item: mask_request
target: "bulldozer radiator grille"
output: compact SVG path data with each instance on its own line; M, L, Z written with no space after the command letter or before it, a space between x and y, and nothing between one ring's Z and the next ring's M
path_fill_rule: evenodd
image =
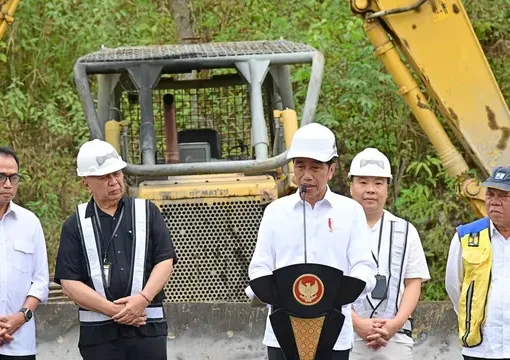
M232 198L227 201L220 199L216 202L209 198L207 202L201 200L193 202L186 200L177 200L169 202L162 202L160 208L171 234L177 253L179 261L171 278L165 288L166 302L227 302L240 303L249 301L244 291L248 284L248 267L255 247L258 230L263 213L263 208L258 197Z

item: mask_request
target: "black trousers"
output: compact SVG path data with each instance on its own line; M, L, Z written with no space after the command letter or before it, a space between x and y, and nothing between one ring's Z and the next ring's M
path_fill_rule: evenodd
M14 356L0 355L0 360L36 360L36 356L35 355L19 356Z
M474 357L467 356L463 355L464 359L465 360L510 360L510 359L489 359Z
M268 360L286 360L280 348L268 347ZM349 360L349 358L350 350L344 350L342 351L333 351L333 353L332 360Z
M116 360L167 360L167 352L166 348L167 336L159 336L157 337L141 337L121 338L104 344L82 347L80 350L81 355L84 360L97 360L101 359Z

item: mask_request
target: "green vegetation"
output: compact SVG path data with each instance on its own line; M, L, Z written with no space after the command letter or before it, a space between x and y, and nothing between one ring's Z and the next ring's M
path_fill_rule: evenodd
M372 53L373 49L368 43L360 20L351 15L347 2L330 0L244 1L241 8L237 0L195 0L192 9L196 35L213 41L268 39L284 38L308 43L322 51L326 58L326 71L316 120L332 128L339 138L341 167L334 185L335 190L347 193L346 177L350 159L365 146L374 146L388 154L397 175L392 191L389 209L413 222L421 234L433 280L425 285L423 299L440 300L445 298L443 283L446 258L451 237L457 224L471 220L473 216L467 203L457 198L452 180L445 174L433 149L401 99L396 94L396 87ZM104 46L176 43L176 31L168 0L49 0L45 1L23 0L17 12L15 25L0 44L0 143L12 146L20 153L24 178L19 190L19 203L33 210L40 218L46 232L51 268L56 253L60 229L64 220L73 210L74 204L88 197L80 187L75 171L75 158L78 148L88 137L86 124L75 88L72 71L75 60L80 56ZM480 1L466 0L465 5L506 99L510 101L510 45L510 0ZM297 103L303 103L309 73L307 69L295 67L293 74Z

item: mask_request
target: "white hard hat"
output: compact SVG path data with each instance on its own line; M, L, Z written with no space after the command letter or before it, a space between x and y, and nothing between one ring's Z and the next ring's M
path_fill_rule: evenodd
M349 179L353 176L364 176L383 177L391 179L392 178L390 162L386 156L376 148L367 148L356 155L352 161L348 175Z
M77 173L79 177L90 176L100 176L112 173L121 170L127 165L119 155L114 147L107 142L98 139L94 139L83 144L80 148L77 158Z
M291 159L301 157L314 159L323 162L328 162L334 157L338 157L335 137L332 131L323 125L316 123L310 123L298 129L294 135L292 141L287 157L287 159Z

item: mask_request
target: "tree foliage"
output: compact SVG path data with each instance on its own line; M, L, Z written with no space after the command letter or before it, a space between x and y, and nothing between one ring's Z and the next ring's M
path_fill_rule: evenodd
M332 128L338 137L341 155L339 172L333 188L348 195L346 176L350 161L357 152L368 146L377 147L389 156L395 176L388 208L413 222L420 232L433 279L425 285L424 299L440 300L445 296L443 281L448 246L456 225L474 218L467 203L458 199L453 181L445 173L431 145L396 92L394 83L377 60L362 28L362 21L351 14L347 1L317 0L256 1L218 0L190 0L195 37L216 41L271 39L281 38L308 43L324 53L326 60L326 68L316 120ZM16 22L0 46L0 112L1 122L0 143L13 146L20 154L24 179L19 191L19 202L32 210L41 218L46 233L51 266L54 258L62 222L72 211L77 202L86 198L75 175L75 157L79 146L89 135L74 84L72 71L76 58L102 47L172 43L178 42L172 14L171 0L49 0L43 1L23 0L16 14ZM481 1L464 0L479 38L506 99L510 99L510 69L507 65L510 58L510 0ZM294 66L292 73L296 104L303 104L310 74L308 67Z

